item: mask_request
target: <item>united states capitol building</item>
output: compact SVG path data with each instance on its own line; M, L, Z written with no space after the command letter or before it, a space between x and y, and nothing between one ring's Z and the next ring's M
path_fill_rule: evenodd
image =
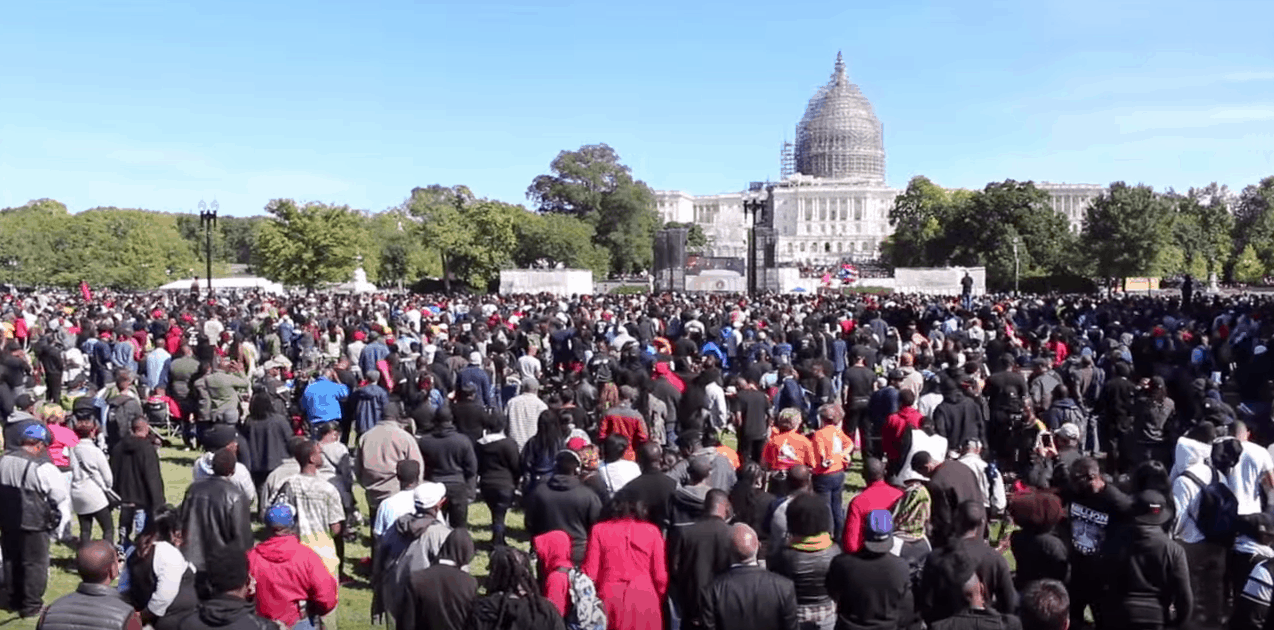
M879 257L880 246L892 231L888 217L895 198L903 191L887 186L883 127L867 97L848 78L842 56L838 53L831 79L810 100L796 130L795 142L784 142L781 154L781 180L773 183L754 183L742 191L712 195L694 195L680 191L656 191L658 210L664 222L698 223L709 240L707 255L742 258L747 256L748 228L753 222L773 235L773 261L780 265L828 265L844 260L873 260ZM1068 217L1073 229L1078 229L1088 203L1106 190L1098 185L1041 183L1035 185L1050 194L1052 209ZM745 200L763 199L767 208L755 217L745 213Z

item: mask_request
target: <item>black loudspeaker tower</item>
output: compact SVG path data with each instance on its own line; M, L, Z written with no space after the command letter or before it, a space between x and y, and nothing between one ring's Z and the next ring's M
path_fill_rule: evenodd
M685 288L685 273L687 261L686 248L688 229L682 228L673 228L658 231L655 236L654 248L655 278L655 291L660 292L682 292Z

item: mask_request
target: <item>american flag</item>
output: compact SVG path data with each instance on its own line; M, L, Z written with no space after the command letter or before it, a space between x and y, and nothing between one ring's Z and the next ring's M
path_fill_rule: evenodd
M841 281L847 283L854 283L858 278L858 272L855 266L848 263L844 263L839 271L838 276Z

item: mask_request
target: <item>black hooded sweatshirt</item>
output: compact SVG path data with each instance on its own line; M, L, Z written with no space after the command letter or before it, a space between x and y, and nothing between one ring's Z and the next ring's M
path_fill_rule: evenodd
M148 511L165 503L164 487L158 454L153 444L146 439L130 434L122 438L113 450L110 460L115 490L119 495L122 502L134 504Z
M581 483L580 479L574 476L556 474L534 490L526 507L526 525L529 535L536 536L554 530L563 530L572 538L572 560L577 565L583 562L590 528L599 520L602 506L601 500L596 492Z

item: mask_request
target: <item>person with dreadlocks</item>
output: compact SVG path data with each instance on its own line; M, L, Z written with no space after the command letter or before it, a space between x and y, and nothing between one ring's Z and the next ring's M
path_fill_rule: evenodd
M540 594L533 576L529 556L516 548L507 546L498 546L491 552L486 587L487 596L479 598L473 604L465 627L471 630L565 630L564 620L551 602Z

